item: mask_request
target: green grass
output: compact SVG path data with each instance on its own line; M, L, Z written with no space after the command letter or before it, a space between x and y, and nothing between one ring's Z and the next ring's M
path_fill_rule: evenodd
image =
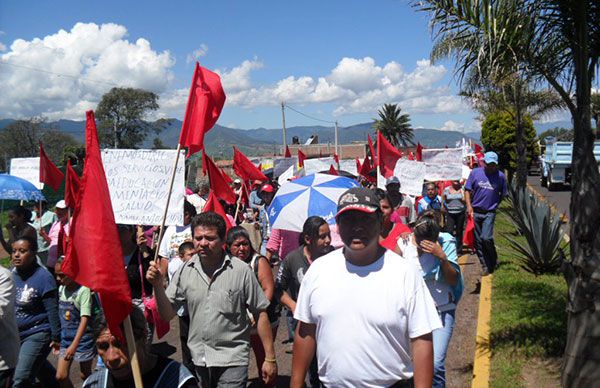
M567 286L562 274L536 276L525 271L518 264L517 254L510 247L505 235L510 234L518 239L523 238L515 235L515 227L505 214L499 213L495 225L495 239L500 265L494 274L492 293L492 308L490 341L492 350L491 373L491 387L508 387L514 388L525 386L522 378L523 370L532 358L543 358L561 357L565 346L567 319L566 309L567 297ZM502 206L508 206L505 202Z

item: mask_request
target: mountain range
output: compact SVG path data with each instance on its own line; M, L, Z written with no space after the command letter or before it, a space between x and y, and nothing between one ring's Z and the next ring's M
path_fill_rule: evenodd
M205 137L205 146L210 154L223 157L230 157L233 152L231 146L235 146L247 155L257 155L272 154L279 151L283 136L281 128L275 129L258 128L245 130L226 127L217 124ZM480 133L476 132L465 133L453 131L445 131L433 129L418 128L414 130L414 142L429 148L442 148L446 145L452 147L464 137L479 142ZM316 126L297 126L286 128L286 137L288 145L292 143L292 138L297 136L302 145L310 136L317 135L320 144L334 143L334 127ZM358 141L366 141L368 133L375 141L372 123L363 123L345 127L338 127L339 144L347 144ZM54 122L47 122L43 125L49 128L54 128L71 135L78 141L84 143L85 121L59 120ZM182 124L181 120L173 119L165 129L158 136L165 147L176 148ZM140 148L151 148L155 135L151 134ZM15 120L9 119L0 119L0 131Z

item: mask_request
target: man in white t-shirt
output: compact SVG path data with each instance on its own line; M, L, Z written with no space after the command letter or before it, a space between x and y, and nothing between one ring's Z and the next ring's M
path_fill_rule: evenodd
M183 262L179 256L178 250L180 245L184 242L188 241L192 241L192 233L190 225L192 219L196 214L196 210L194 206L186 200L184 203L184 226L179 226L171 225L164 232L160 245L158 254L161 259L167 259L165 260L160 260L161 273L168 273L168 280L172 279L175 273L181 266Z
M320 381L326 386L345 387L413 387L431 387L433 372L433 349L431 332L442 326L434 303L418 269L412 263L378 245L382 216L375 193L366 188L351 188L339 198L336 220L344 247L322 257L311 265L301 284L294 316L299 322L294 344L291 387L301 387L308 367L316 349Z

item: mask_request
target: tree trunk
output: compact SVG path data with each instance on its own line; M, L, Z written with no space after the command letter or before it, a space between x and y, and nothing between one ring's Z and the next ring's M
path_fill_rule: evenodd
M587 387L596 386L600 380L600 219L600 174L593 153L594 136L591 127L590 103L591 99L591 80L588 73L589 55L586 18L588 2L573 2L575 20L572 23L576 41L572 46L574 61L576 89L576 109L572 111L574 127L574 136L572 174L572 189L570 209L570 242L571 262L565 264L565 275L568 285L568 320L567 341L563 360L562 383L564 387Z
M526 187L528 171L527 162L527 150L523 120L523 114L521 102L521 85L519 79L515 83L515 94L516 110L515 114L516 128L517 167L516 172L516 185L517 189L523 189Z

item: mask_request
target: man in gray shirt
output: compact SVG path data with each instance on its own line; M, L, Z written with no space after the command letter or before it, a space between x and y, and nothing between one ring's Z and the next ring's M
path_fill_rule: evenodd
M157 263L152 262L146 277L153 285L159 313L164 320L171 320L180 306L187 305L190 317L190 325L188 343L197 375L201 379L203 387L227 386L232 387L245 387L248 375L250 330L251 323L246 310L258 316L257 329L265 350L265 361L262 366L262 377L266 384L273 383L277 375L277 368L272 336L266 309L269 304L254 274L248 265L237 258L227 255L223 248L226 230L225 222L222 217L211 211L194 216L191 225L193 241L197 254L177 271L166 290L162 287L163 277Z

